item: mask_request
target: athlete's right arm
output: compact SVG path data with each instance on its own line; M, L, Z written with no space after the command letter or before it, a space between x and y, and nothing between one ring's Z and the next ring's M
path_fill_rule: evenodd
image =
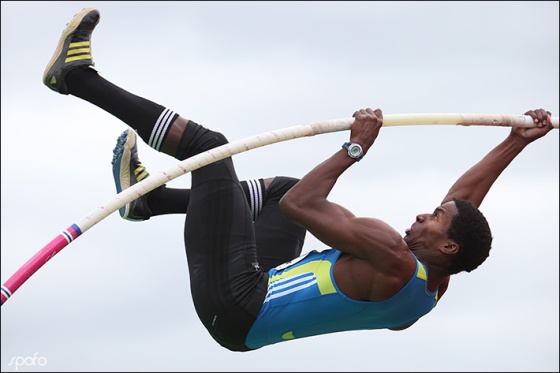
M307 174L283 196L280 202L280 207L286 216L301 225L325 244L357 257L365 259L376 259L371 256L379 258L397 246L406 245L398 232L381 220L372 218L358 218L346 208L327 199L328 195L343 172L356 163L354 159L348 156L347 151L342 148L329 158L317 166ZM363 109L354 113L355 120L352 126L350 140L361 145L365 153L373 144L382 125L382 115L381 110Z

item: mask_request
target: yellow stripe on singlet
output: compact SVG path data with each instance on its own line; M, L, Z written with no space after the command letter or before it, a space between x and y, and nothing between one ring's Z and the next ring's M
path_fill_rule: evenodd
M307 273L314 273L317 280L318 289L322 295L326 294L335 293L336 289L330 275L330 271L332 263L323 259L322 261L311 261L286 271L279 275L275 275L269 278L269 283L282 279L288 278L292 276Z

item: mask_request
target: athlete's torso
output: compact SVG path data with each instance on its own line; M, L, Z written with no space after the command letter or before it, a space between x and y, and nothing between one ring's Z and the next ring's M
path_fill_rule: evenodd
M352 300L340 291L334 279L333 266L341 254L340 250L330 249L321 252L313 251L294 260L269 271L268 291L262 308L246 339L246 346L253 349L287 340L329 333L351 330L393 328L410 324L429 312L436 305L436 292L430 292L427 288L427 273L425 268L418 260L414 276L398 293L386 300L378 302Z

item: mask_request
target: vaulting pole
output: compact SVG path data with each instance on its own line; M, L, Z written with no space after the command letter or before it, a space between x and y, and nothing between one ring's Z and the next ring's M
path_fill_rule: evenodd
M279 142L333 132L349 130L355 118L339 119L320 121L267 132L225 144L182 161L167 170L162 171L147 178L116 195L108 201L98 206L76 223L72 224L58 235L40 250L6 281L1 288L1 306L17 291L21 285L25 282L50 259L89 229L117 210L136 199L173 179L209 164L246 151ZM421 113L419 114L402 114L384 115L383 127L413 125L447 125L480 126L528 127L536 127L530 116L520 115L441 113ZM552 117L553 128L559 128L559 117Z

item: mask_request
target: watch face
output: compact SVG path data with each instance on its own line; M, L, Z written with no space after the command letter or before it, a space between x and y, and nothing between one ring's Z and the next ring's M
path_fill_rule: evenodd
M349 150L350 150L350 152L353 157L357 157L359 156L361 152L361 148L360 147L356 145L352 145Z
M347 150L349 156L357 161L359 161L363 156L363 150L359 144L350 142L345 142L342 147Z

